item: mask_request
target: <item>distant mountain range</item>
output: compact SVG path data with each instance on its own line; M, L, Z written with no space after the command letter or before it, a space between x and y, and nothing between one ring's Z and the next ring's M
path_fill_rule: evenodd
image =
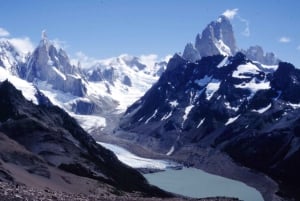
M107 121L111 124L108 129L117 121L121 113L125 111L127 107L144 94L159 77L165 69L167 62L163 60L159 61L153 56L136 57L124 54L118 57L104 60L100 60L90 67L82 68L79 61L77 66L72 64L66 52L62 49L56 47L48 38L45 32L43 32L41 41L35 50L31 53L25 55L20 52L7 40L0 40L0 63L2 74L0 77L2 81L8 78L12 79L12 83L21 89L26 97L30 100L35 100L34 93L41 92L49 98L52 103L62 108L78 120L85 130L91 132L106 129Z
M95 142L86 132L94 136L115 133L115 137L126 139L143 146L155 152L176 158L177 154L188 146L195 150L200 147L208 147L225 153L232 157L237 163L265 173L277 181L280 187L280 196L300 199L299 189L300 147L299 137L300 119L300 71L291 64L280 61L273 52L264 53L261 46L253 46L246 50L239 49L236 43L232 26L227 16L220 16L217 20L208 24L201 34L196 35L195 42L186 44L182 55L176 54L169 60L146 59L125 54L117 57L99 61L88 68L82 68L80 64L72 65L66 52L54 45L43 31L40 43L32 53L23 54L7 40L0 39L0 104L2 109L0 115L0 138L17 146L20 151L15 154L3 152L0 163L0 175L3 180L14 180L14 176L5 166L1 166L2 162L12 162L28 172L46 177L52 174L52 167L80 176L100 180L107 184L125 191L140 191L148 194L168 196L163 192L148 185L140 174L120 163L112 153L95 144ZM186 161L191 165L190 157L198 158L196 154L192 156L186 153ZM129 178L134 178L128 187L125 183ZM26 156L23 161L20 157Z

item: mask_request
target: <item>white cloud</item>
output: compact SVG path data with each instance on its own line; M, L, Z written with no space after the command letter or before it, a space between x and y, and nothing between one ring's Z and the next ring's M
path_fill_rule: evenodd
M238 13L238 8L234 8L236 9L230 9L232 10L228 9L222 14L222 15L228 18L229 19L234 19L234 18Z
M279 40L280 43L287 43L291 42L291 39L288 37L281 37Z
M28 54L26 53L31 52L34 50L34 45L30 39L31 38L26 37L22 38L12 38L7 40L20 52L24 54Z
M247 37L251 36L250 35L250 28L249 21L248 20L243 18L239 16L238 15L238 20L243 23L245 24L245 28L242 32L242 36L243 35Z
M300 51L300 45L298 45L296 49Z
M6 29L0 27L0 37L8 37L10 34Z
M250 35L250 29L249 20L246 19L241 17L238 13L239 9L237 8L233 9L228 9L224 12L223 13L222 15L226 17L231 20L233 20L236 16L237 18L237 19L245 25L245 29L242 31L242 35L247 36L245 37L249 37Z
M75 54L75 58L73 58L72 57L71 62L73 65L77 65L79 61L82 68L88 68L94 66L97 62L98 64L99 60L92 57L87 56L86 54L80 51Z
M56 38L56 39L51 40L52 44L58 49L62 49L66 50L68 47L68 45L66 41L62 41L62 40Z

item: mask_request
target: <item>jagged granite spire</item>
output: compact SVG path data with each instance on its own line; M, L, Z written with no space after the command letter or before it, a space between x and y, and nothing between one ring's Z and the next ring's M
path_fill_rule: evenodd
M202 35L198 34L196 38L195 45L196 49L200 52L201 57L221 54L222 55L231 55L235 54L237 49L233 29L229 19L226 17L222 15L216 20L218 21L214 21L207 25L207 27L203 30Z
M200 59L201 57L199 52L192 43L188 43L185 47L182 57L187 60L193 62L194 62Z
M48 38L46 31L47 30L43 30L41 36L42 40L47 40Z
M83 81L76 71L76 69L70 62L69 58L64 50L56 48L48 38L45 30L43 30L41 36L41 40L39 46L35 49L33 53L30 57L27 64L26 69L26 74L25 79L31 82L38 80L45 81L52 85L56 89L66 92L69 92L74 95L79 96L84 96L86 91Z
M273 52L268 52L264 53L264 51L262 47L257 45L255 46L251 46L246 50L241 50L246 56L248 59L259 62L266 65L277 65L280 61Z
M207 25L207 27L203 30L201 34L197 34L195 41L195 44L189 43L186 46L182 57L192 62L198 60L202 57L217 55L226 55L224 56L234 55L237 51L236 41L234 35L233 28L231 24L230 19L224 15L222 15L215 21L213 21Z

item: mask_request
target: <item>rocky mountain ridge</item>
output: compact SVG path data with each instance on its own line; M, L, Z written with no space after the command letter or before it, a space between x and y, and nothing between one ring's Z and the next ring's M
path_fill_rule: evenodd
M171 59L165 72L157 83L138 101L127 110L120 124L120 128L131 133L119 137L132 140L152 150L169 155L175 155L185 146L213 147L227 153L238 162L250 167L267 173L291 188L294 194L297 187L298 175L297 171L300 146L298 142L298 126L300 97L294 92L299 90L300 71L290 64L282 62L277 66L266 66L248 59L241 52L232 57L218 55L203 58L195 63L188 62L177 54Z
M150 186L141 174L125 165L121 163L113 153L99 145L77 123L74 119L61 109L50 104L43 104L37 105L28 101L23 97L21 92L15 89L13 85L6 81L0 84L0 95L1 93L0 105L3 109L0 116L0 132L1 152L0 159L1 181L6 181L24 184L33 183L37 182L36 186L42 186L48 183L55 187L62 185L67 189L72 187L73 179L81 177L82 181L98 182L110 188L115 188L121 191L128 192L140 192L145 196L156 196L169 197L170 195L154 187Z
M118 57L98 61L88 68L82 68L80 62L76 65L72 64L67 54L63 49L56 47L52 41L48 39L46 32L43 32L41 41L34 51L25 55L19 51L7 40L1 39L0 50L1 81L10 78L13 84L23 91L24 95L32 100L33 94L28 94L28 90L32 93L39 91L48 97L52 103L60 107L69 112L72 116L76 118L86 131L90 132L102 130L107 126L106 121L117 122L120 115L125 109L137 99L157 80L159 76L164 70L166 65L166 60L159 61L155 55L136 57L128 55L122 55Z
M232 157L237 163L265 173L277 181L280 187L280 195L288 197L299 198L297 182L300 178L298 171L299 165L298 161L300 150L300 145L298 137L300 99L297 93L299 89L300 71L291 64L286 62L280 62L273 53L264 53L261 47L257 46L250 47L247 51L238 51L234 42L233 32L228 20L224 17L210 23L196 41L195 45L191 44L187 45L183 55L175 54L169 62L167 68L158 81L147 91L145 95L128 108L121 120L119 130L116 130L116 136L131 141L158 153L176 157L176 155L189 147L189 150L197 150L201 148L211 148L225 153ZM197 153L192 152L184 152L188 164L190 158L197 158ZM218 48L223 36L222 32L226 32L227 39L221 42L224 48ZM200 46L209 51L201 55ZM202 38L206 38L206 43L201 45Z
M274 65L278 64L280 60L276 56L273 52L267 52L265 55L262 47L257 45L249 47L249 49L245 50L238 48L234 34L233 28L229 18L223 15L221 15L218 19L209 23L203 31L196 36L195 43L188 43L185 47L182 56L185 59L189 61L194 62L198 60L203 57L211 56L216 55L233 56L239 51L245 53L246 57L254 61L257 61L263 64L268 65Z

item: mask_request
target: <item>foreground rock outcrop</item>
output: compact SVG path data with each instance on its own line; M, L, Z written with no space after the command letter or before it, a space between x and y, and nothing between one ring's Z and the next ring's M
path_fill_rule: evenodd
M2 200L9 201L37 201L35 200L44 201L48 201L52 200L61 201L71 200L76 201L116 201L114 200L123 201L197 201L195 200L202 201L240 201L235 198L227 198L223 197L209 198L196 199L182 198L143 198L141 194L135 193L121 193L115 190L111 190L111 192L106 192L100 191L92 193L86 194L73 194L59 191L55 191L48 189L42 189L32 188L22 185L15 185L7 183L0 182L0 195Z

